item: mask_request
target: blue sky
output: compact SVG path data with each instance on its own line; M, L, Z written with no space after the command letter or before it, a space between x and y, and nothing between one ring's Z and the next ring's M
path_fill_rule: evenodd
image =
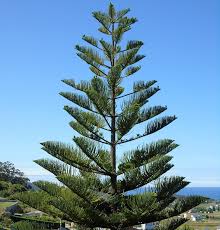
M61 1L45 0L0 0L0 103L1 107L0 112L0 161L11 161L32 179L43 178L50 178L49 174L31 161L48 155L40 149L40 142L48 140L58 140L70 143L73 133L68 124L70 118L62 109L67 102L57 94L61 91L70 89L59 81L64 78L73 78L77 80L90 79L92 75L85 64L77 58L74 48L75 44L82 43L81 38L83 34L93 35L99 38L103 36L97 32L97 24L91 16L91 11L107 9L109 1L101 0ZM191 186L220 186L220 149L219 145L220 113L219 99L220 69L218 62L220 58L219 10L220 4L218 0L186 0L182 1L170 0L151 0L145 1L137 0L121 1L113 1L118 9L131 7L130 15L138 17L139 21L125 37L125 40L132 39L142 40L145 44L142 50L146 57L142 62L142 70L132 79L124 84L129 87L134 80L149 80L156 79L162 90L152 98L151 103L167 105L169 114L175 114L179 117L173 124L154 135L144 139L144 142L166 137L175 139L181 146L173 152L175 166L170 173L185 176L188 180L192 181ZM120 151L130 149L128 144Z

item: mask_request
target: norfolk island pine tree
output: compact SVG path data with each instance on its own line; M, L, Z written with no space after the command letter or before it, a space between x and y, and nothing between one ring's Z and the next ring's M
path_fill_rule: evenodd
M118 159L118 146L143 138L160 130L175 120L176 116L160 116L166 110L166 106L159 106L145 107L150 98L160 90L155 80L147 81L138 81L133 84L133 90L129 93L122 85L122 81L127 80L141 68L137 63L145 57L138 53L144 42L135 40L129 41L123 49L120 45L123 36L138 19L126 16L130 9L116 11L113 4L110 4L107 12L93 12L93 16L100 24L99 30L107 39L98 40L85 34L82 38L89 46L76 45L77 55L88 64L90 69L95 76L89 81L82 81L78 84L73 80L63 80L64 83L73 88L73 92L61 92L60 94L74 104L74 107L68 106L63 107L74 119L69 125L78 133L73 138L75 145L52 141L42 142L42 149L57 159L42 159L34 161L47 170L53 173L62 184L43 181L34 182L41 189L40 191L19 193L16 197L27 204L50 215L90 228L99 227L113 229L121 229L143 223L158 222L157 229L175 229L187 221L179 215L196 206L206 199L200 196L176 197L176 193L190 183L182 177L176 176L169 177L162 175L174 166L168 153L178 146L172 139L163 139L140 146L134 150L133 146ZM133 136L129 132L135 128L133 127L147 123L144 132ZM142 193L128 193L131 191L150 184L154 184Z

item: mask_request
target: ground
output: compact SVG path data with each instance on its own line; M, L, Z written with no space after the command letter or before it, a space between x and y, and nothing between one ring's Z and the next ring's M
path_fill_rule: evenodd
M3 220L4 224L5 222L8 223L6 222L10 223L10 219L6 218L3 218L2 214L4 213L5 208L9 207L15 203L12 202L0 202L0 229L3 229L1 225Z
M204 204L202 204L196 208L191 211L203 217L201 218L203 219L193 222L195 221L188 221L187 224L188 226L192 227L196 230L216 230L218 225L219 227L220 225L220 202L215 201L211 201ZM189 213L187 213L187 216L189 217L192 215ZM216 207L217 205L217 209Z
M9 207L15 203L12 202L0 202L0 218L1 216L4 212L5 208Z

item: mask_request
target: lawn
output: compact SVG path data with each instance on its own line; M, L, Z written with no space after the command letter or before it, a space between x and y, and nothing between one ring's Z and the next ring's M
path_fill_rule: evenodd
M1 211L6 208L9 207L15 203L13 202L0 202L0 211Z

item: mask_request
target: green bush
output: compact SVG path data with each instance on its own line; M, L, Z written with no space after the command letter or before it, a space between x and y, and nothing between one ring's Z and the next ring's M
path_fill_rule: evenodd
M14 230L40 230L47 229L44 226L36 223L32 223L23 221L19 221L21 222L18 222L12 225L11 229Z
M183 225L182 227L178 228L178 230L194 230L194 228L187 225Z

